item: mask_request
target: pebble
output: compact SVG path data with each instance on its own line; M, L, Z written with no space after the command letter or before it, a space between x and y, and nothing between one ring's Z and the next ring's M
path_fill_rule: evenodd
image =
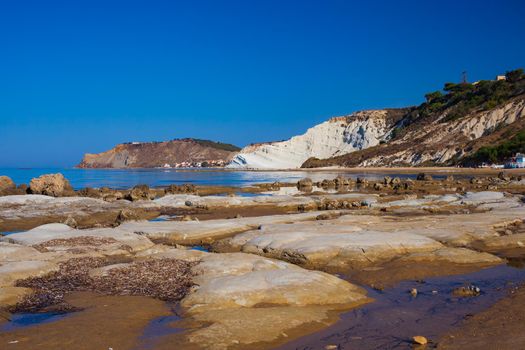
M324 349L329 350L339 349L338 348L338 346L337 345L329 344L330 345L326 345L324 348Z
M466 287L461 287L454 289L453 294L453 295L461 297L478 296L481 292L480 288L473 285L470 285Z
M415 344L417 344L424 345L428 343L428 340L423 336L414 336L412 339Z
M416 288L412 288L410 291L410 294L414 297L416 297L418 293L418 290Z

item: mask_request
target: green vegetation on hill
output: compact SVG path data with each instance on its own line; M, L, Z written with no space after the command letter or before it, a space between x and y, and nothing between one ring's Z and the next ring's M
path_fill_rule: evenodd
M480 148L471 156L464 160L464 164L479 164L484 162L487 163L501 163L518 153L525 153L525 130L522 130L510 139L493 146L484 146Z
M218 149L232 152L236 152L240 150L241 148L231 144L229 144L218 142L208 140L196 139L191 139L201 145Z
M427 119L432 120L446 114L444 118L439 121L443 122L447 122L459 119L473 112L487 110L494 108L506 102L514 97L525 93L525 75L523 69L518 69L505 73L506 80L483 80L473 84L469 83L446 83L443 88L444 94L441 90L425 94L426 102L415 108L405 116L402 125L395 129L392 135L393 139L403 135L406 127L417 121Z

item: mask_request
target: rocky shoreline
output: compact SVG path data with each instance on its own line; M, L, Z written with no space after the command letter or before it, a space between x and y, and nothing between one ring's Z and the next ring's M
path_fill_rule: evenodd
M242 188L175 185L160 189L142 185L123 191L105 188L73 190L61 174L44 175L27 185L16 185L6 177L0 177L0 232L22 231L0 237L0 307L8 325L12 313L27 312L76 311L59 321L0 332L0 342L14 348L56 349L56 339L41 337L44 330L73 341L90 333L65 334L61 331L104 314L97 299L102 298L118 309L119 298L128 298L138 314L147 314L133 300L161 300L171 303L180 317L154 338L154 349L168 349L176 342L181 349L264 349L273 348L337 323L341 314L374 302L367 290L383 291L404 281L421 281L431 277L460 275L502 265L513 259L525 256L524 202L525 182L519 174L502 172L495 175L477 175L435 179L425 172L412 179L386 176L378 182L352 176L314 182L308 179L293 183L271 183ZM97 340L98 345L123 349L139 347L146 325L158 315L173 314L160 307L152 305L152 312L117 344L110 338ZM131 320L109 327L118 332ZM448 344L446 340L432 338L433 344ZM195 245L208 247L209 252L195 249ZM343 348L345 343L337 343L334 348Z

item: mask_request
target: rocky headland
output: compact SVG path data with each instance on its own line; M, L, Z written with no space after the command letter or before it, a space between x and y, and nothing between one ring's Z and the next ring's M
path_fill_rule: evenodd
M82 161L76 166L80 168L144 168L167 167L195 167L224 166L233 156L240 149L234 145L204 140L187 138L161 142L132 142L120 144L109 150L98 154L85 154Z

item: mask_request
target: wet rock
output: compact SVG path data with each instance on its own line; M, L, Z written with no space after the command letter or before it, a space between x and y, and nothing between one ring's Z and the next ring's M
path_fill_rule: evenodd
M68 180L61 174L57 173L58 174L51 174L43 175L37 178L33 178L30 183L29 188L30 193L35 194L39 194L51 196L56 197L67 196L71 196L75 194Z
M480 288L473 285L469 285L469 286L460 287L453 290L452 294L457 297L472 297L477 296L481 294L481 292Z
M324 189L332 188L336 187L336 184L334 180L332 180L324 179L318 186L323 188Z
M297 188L302 191L309 189L311 190L313 186L313 181L309 178L306 178L299 180L297 184Z
M417 176L416 180L421 181L432 181L433 179L431 175L424 173L419 173Z
M374 187L373 185L374 190L378 191L383 189L384 188L383 184L379 183L374 183Z
M383 184L387 186L391 184L392 180L393 179L389 176L385 176L383 180Z
M344 187L349 185L349 183L348 179L347 179L341 175L340 175L333 180L335 184L335 186L339 188L340 187Z
M450 175L448 175L445 180L447 182L453 182L454 180L454 176Z
M147 200L154 199L155 197L155 193L150 191L149 187L146 185L137 185L127 194L125 198L132 201Z
M360 184L364 185L368 184L368 180L364 178L358 177L357 176L356 183L356 184Z
M426 345L428 342L427 338L426 338L423 336L414 336L412 339L413 343L416 344L422 345Z

